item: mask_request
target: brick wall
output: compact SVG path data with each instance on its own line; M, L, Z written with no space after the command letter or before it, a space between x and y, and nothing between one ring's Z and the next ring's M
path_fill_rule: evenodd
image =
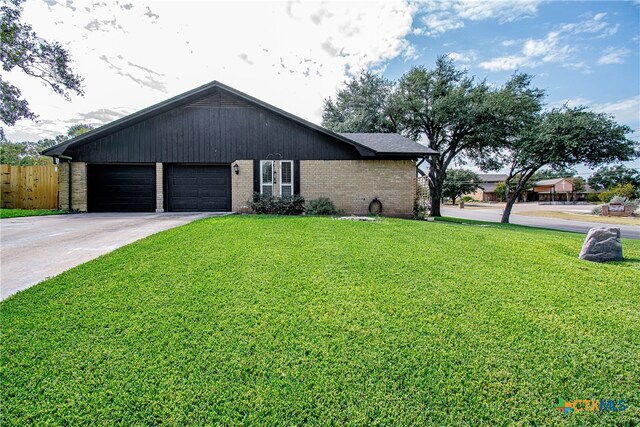
M231 185L232 189L232 212L241 212L243 206L248 206L248 202L251 198L253 194L253 160L238 160L232 163L231 170L232 181ZM238 164L239 168L239 174L236 175L233 169L233 164Z
M163 163L156 163L156 212L164 212L164 194L163 167Z
M307 201L321 197L327 197L333 201L337 208L343 210L349 214L367 214L370 203L376 196L383 206L383 215L400 216L411 216L415 197L416 173L416 165L414 161L408 160L361 160L339 161L314 161L308 160L300 162L300 174L301 194Z
M87 182L86 163L82 162L71 162L72 193L72 209L85 212L87 211ZM62 161L58 166L59 207L64 210L69 209L69 187L68 183L69 177L69 163Z

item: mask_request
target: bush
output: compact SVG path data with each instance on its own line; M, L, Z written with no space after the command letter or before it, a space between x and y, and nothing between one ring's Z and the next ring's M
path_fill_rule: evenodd
M306 208L306 213L309 215L333 215L337 214L337 210L334 204L330 199L325 197L320 198L309 201L308 205Z
M466 203L469 202L475 201L473 197L471 196L463 196L462 201Z
M600 200L605 203L610 201L613 197L618 196L624 197L628 199L632 199L636 198L636 190L632 184L628 183L629 184L619 184L616 186L608 189L600 194Z
M280 197L264 195L258 193L254 193L250 205L251 209L258 214L296 215L301 215L305 210L305 201L303 197L296 195L288 197Z
M596 203L601 202L600 198L598 193L587 193L586 196L586 201L592 203Z
M600 206L595 206L591 212L591 215L595 215L600 216L602 213L602 207Z

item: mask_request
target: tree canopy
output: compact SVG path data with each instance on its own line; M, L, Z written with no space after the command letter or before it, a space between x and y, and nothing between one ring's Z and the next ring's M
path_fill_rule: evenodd
M330 97L324 101L322 117L322 125L327 128L336 132L356 132L371 133L380 132L385 133L398 131L388 111L389 100L394 84L380 76L367 72L363 72L353 79L346 83L346 87L337 93L335 103Z
M452 199L452 204L455 204L457 198L459 198L466 194L472 193L481 188L482 182L478 174L468 169L448 169L446 175L446 177L444 181L442 193L444 197L448 197Z
M617 124L609 115L588 111L584 107L570 108L564 107L550 111L533 113L531 122L503 146L498 156L499 162L508 168L508 177L505 181L507 202L501 221L508 222L512 206L525 188L527 183L534 174L545 166L556 170L569 169L581 163L593 167L601 164L632 159L636 155L637 143L626 138L626 134L630 132L630 128ZM516 184L511 188L511 180L517 176Z
M595 171L588 179L588 183L590 187L598 191L612 188L620 184L630 184L635 188L640 189L640 170L629 168L623 165L614 165L612 166L604 166Z
M81 77L74 73L70 66L71 60L69 53L60 43L48 41L38 37L30 25L21 21L22 4L24 0L5 0L0 8L0 60L4 73L17 69L49 86L54 92L63 96L68 99L70 91L83 95ZM36 114L30 109L28 101L22 96L20 89L11 84L0 75L0 119L6 126L11 126L21 119L36 119Z
M65 135L58 135L54 138L46 138L36 142L32 141L14 142L8 141L4 138L0 138L0 163L19 166L23 166L51 164L52 159L39 153L46 149L87 132L93 129L92 125L80 123L70 127Z

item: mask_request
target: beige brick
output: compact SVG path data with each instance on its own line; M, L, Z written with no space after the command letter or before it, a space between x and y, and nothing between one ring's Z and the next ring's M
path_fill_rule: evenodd
M238 160L232 163L231 171L232 179L232 211L240 213L243 209L243 206L248 206L250 200L253 194L253 160ZM239 168L239 174L236 175L233 169L233 164L238 164Z
M415 197L416 175L416 165L414 161L408 160L361 160L339 161L322 161L308 160L300 162L300 174L301 194L307 201L321 197L326 197L332 200L336 208L344 211L349 214L367 214L370 202L377 197L383 206L383 215L398 216L411 216Z
M163 163L156 163L156 212L164 212L164 192L163 171Z
M83 212L87 212L87 180L86 163L82 162L71 162L71 169L72 193L72 204L71 209ZM59 199L59 205L60 209L69 209L69 163L63 161L58 165Z

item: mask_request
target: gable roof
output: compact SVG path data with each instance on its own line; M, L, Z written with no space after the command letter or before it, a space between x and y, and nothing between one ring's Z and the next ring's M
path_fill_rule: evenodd
M420 157L427 155L437 154L437 152L421 144L417 143L410 139L395 133L340 133L338 134L345 137L375 151L379 155L402 155L413 154Z
M563 181L568 181L568 178L555 178L551 179L541 180L535 182L534 185L539 186L552 186L557 184Z
M63 155L67 149L86 144L152 117L210 95L218 90L234 95L255 106L263 108L271 112L284 117L313 130L320 132L356 148L362 157L373 157L383 155L410 156L419 157L437 153L425 147L423 151L419 147L412 146L410 150L382 151L375 149L376 143L365 144L353 138L328 130L278 108L217 81L214 81L176 96L104 125L86 133L47 149L42 152L43 155L55 157ZM396 136L405 139L399 135Z
M480 174L478 175L481 181L487 183L496 183L505 181L507 179L507 175L505 174Z

